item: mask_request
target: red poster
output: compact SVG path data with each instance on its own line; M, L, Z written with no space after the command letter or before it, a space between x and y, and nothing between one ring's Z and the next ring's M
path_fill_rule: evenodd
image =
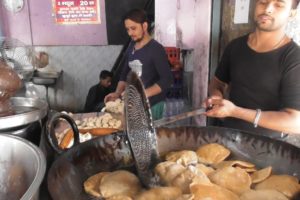
M99 24L101 23L100 14L100 7L99 0L52 0L53 6L53 11L55 18L55 22L58 24Z

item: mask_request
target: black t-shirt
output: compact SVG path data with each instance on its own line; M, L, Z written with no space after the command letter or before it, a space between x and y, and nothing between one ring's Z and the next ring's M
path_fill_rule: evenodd
M172 73L171 72L170 67L166 53L162 45L153 39L152 39L142 48L134 51L134 43L130 44L126 52L126 61L121 74L120 81L126 81L127 75L130 70L129 63L135 60L139 60L142 65L142 70L141 79L143 83L145 88L147 88L155 84L155 83L159 85L162 90L160 94L154 96L149 99L151 106L152 106L161 101L165 99L167 90L171 85L173 81Z
M98 83L90 88L88 94L86 98L85 108L84 111L87 112L99 112L102 108L104 105L104 100L105 96L109 94L111 91L111 89L110 88L106 88L102 86Z
M286 108L290 108L300 110L300 49L298 45L292 41L285 45L277 49L267 52L259 53L250 48L247 43L248 35L232 40L225 50L220 63L215 74L218 79L230 85L229 99L238 106L251 109L256 109L260 108L264 111L277 111ZM249 123L241 120L230 118L224 120L224 125L228 127L263 133L275 133L273 131L258 127L259 128L254 128L252 123Z

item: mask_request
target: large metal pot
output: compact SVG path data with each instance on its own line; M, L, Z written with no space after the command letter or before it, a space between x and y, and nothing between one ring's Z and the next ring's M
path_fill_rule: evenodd
M0 133L3 134L8 134L13 135L26 139L31 142L38 146L39 145L42 129L42 123L38 121L36 122L30 123L30 124L13 128L12 128L5 130L1 130Z
M39 200L39 188L44 176L46 168L46 162L43 154L40 149L28 141L19 137L14 136L10 135L0 135L0 199L13 200Z
M158 152L162 155L170 151L188 149L194 150L198 147L204 144L216 142L225 146L231 150L231 155L230 159L239 159L252 162L259 168L272 165L274 173L281 174L283 173L295 176L300 179L300 149L290 144L262 136L252 134L238 130L216 127L187 127L163 128L156 129L158 148ZM125 133L120 132L115 134L96 138L84 143L75 146L57 158L51 167L48 174L48 189L53 199L58 200L79 199L85 200L90 198L83 190L83 182L90 176L101 171L110 171L122 168L135 171L133 160Z

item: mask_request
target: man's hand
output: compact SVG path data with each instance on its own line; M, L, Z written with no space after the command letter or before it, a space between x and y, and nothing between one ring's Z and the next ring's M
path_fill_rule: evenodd
M208 108L208 111L206 112L206 116L211 117L221 118L230 117L234 116L234 113L237 107L237 106L232 103L231 101L221 98L217 96L213 96L208 98L204 101L204 107Z
M210 99L223 99L223 98L219 96L213 95L214 96L207 97L202 103L202 107L209 109L212 108L213 104L212 106L212 100Z
M124 95L126 84L126 82L124 81L119 81L116 89L115 92L109 94L105 96L104 101L105 103L109 101L114 101Z
M121 95L119 93L115 92L111 93L105 96L104 101L105 103L109 101L113 101L119 98L120 98Z

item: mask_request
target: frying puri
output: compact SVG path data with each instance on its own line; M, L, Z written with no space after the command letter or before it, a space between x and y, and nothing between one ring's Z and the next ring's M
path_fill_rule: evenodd
M193 194L195 200L209 199L218 200L239 200L239 196L234 193L224 188L214 184L209 185L199 184L193 184L195 185L191 185L190 191L191 189L191 194Z
M252 182L253 183L258 183L263 181L269 177L270 176L272 171L272 167L270 166L265 168L252 173L250 176L251 176Z
M139 193L141 189L141 185L139 180L137 176L134 174L130 172L123 170L119 170L110 173L102 178L99 187L101 196L104 198L109 198L115 195L122 195L130 197L134 197L137 193Z
M182 194L181 190L177 187L155 187L157 188L152 188L141 193L134 199L137 200L168 200L175 199L181 196Z
M196 153L198 156L198 158L200 163L209 164L215 164L219 163L227 158L230 154L230 150L219 144L215 143L211 143L202 146L197 149Z
M300 187L297 178L289 175L272 175L265 180L263 182L259 183L255 186L255 190L270 189L274 189L282 193L289 198L291 198L295 195L300 192Z
M237 167L233 167L229 166L230 167L224 167L217 170L209 176L210 180L214 183L231 191L239 195L250 189L250 188L252 181L249 174L243 169Z
M101 197L99 186L100 186L101 180L104 176L109 174L109 172L100 172L88 178L84 183L84 188L85 192L93 196L97 197Z
M198 162L198 158L197 154L193 151L188 150L185 150L181 151L171 152L166 155L166 161L170 161L175 162L184 166L188 166L190 164L196 164Z
M240 200L288 200L288 198L284 195L276 190L272 190L266 189L268 190L250 190L244 193L240 196Z

